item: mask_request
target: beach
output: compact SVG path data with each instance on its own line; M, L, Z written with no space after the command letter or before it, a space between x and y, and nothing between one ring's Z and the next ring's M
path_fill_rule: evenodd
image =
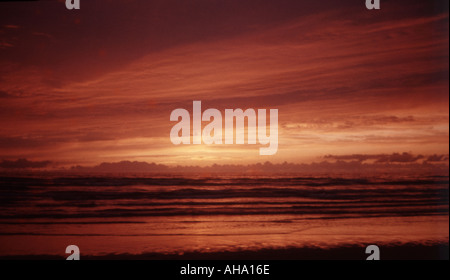
M366 259L365 248L369 245L379 245L381 257L385 259L448 259L448 176L425 176L409 178L391 176L358 178L350 177L283 177L271 178L232 176L201 177L187 176L135 176L122 177L98 176L80 176L2 177L2 199L0 222L0 256L5 259L65 259L65 247L77 244L84 259L330 259Z

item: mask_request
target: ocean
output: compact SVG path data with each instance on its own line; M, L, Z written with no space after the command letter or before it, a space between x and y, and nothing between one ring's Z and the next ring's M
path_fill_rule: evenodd
M343 176L285 176L275 177L227 176L223 175L210 177L161 175L37 175L25 176L1 176L0 181L0 257L29 256L56 256L65 257L65 247L76 244L80 249L81 256L141 256L147 254L158 256L185 256L191 254L232 253L239 258L239 252L309 248L328 250L350 246L360 247L363 257L366 245L388 246L449 244L449 176L396 176L390 175L367 177ZM298 256L305 259L309 256Z

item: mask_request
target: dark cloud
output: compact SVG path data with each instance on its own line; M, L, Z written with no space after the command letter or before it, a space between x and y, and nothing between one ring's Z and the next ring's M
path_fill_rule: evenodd
M22 169L37 168L41 168L48 167L51 163L51 161L30 161L26 159L17 159L16 161L6 160L2 160L0 163L0 168L9 169Z
M45 7L37 5L18 5L14 3L3 3L0 12L0 25L9 26L22 26L19 28L9 29L6 39L16 38L15 46L6 53L0 53L0 59L14 60L33 65L40 65L52 70L59 79L89 79L94 74L101 74L120 67L147 54L180 45L205 40L214 40L249 32L256 28L265 27L287 21L300 16L336 8L335 0L312 1L282 0L277 1L267 0L252 0L244 1L204 0L181 1L175 0L109 1L91 0L82 2L83 7L75 12L66 10L62 1L47 2ZM340 6L351 5L354 0L338 5ZM37 46L32 52L28 51L30 45ZM67 63L67 58L74 58L71 63ZM43 36L36 36L36 34L46 34ZM111 29L114 32L104 32ZM89 71L85 71L88 64Z
M412 155L414 154L403 152L405 153L394 153L389 155L385 154L367 155L363 154L343 155L327 155L323 158L328 159L336 160L351 161L358 161L360 162L370 160L375 160L376 163L413 163L425 158L423 155Z
M15 137L0 137L0 147L9 149L22 148L41 148L45 146L47 146L51 144L49 140L31 138Z
M401 153L403 154L398 153L394 153L391 155L382 155L378 158L377 162L382 163L406 163L415 162L419 160L424 158L424 156L420 155L415 156L409 153Z
M40 149L59 146L65 144L65 143L80 142L101 141L114 140L116 134L107 134L107 135L93 131L88 129L75 131L68 128L59 130L60 135L56 133L48 132L43 132L40 136L28 137L0 137L0 146L4 149Z
M0 90L0 98L13 98L14 96L5 91Z
M18 5L14 3L3 3L0 12L0 24L9 32L4 39L15 39L14 48L8 48L8 52L0 53L0 59L14 60L33 65L41 65L53 71L58 78L69 79L89 78L94 74L101 74L118 68L145 55L184 44L189 44L204 40L214 40L246 33L291 21L296 18L333 10L343 10L350 8L365 12L365 4L360 0L336 1L332 0L310 1L286 0L253 0L239 1L217 0L199 0L183 1L173 0L109 1L92 0L83 2L83 7L75 12L66 10L62 1L47 1L45 7L38 5ZM409 15L410 1L402 0L397 2L402 10L384 8L384 12L396 12L396 19ZM412 11L431 14L442 12L433 1L422 1L420 8ZM373 21L379 19L369 16L366 20ZM30 45L36 46L32 52L28 51ZM67 63L68 58L73 58L72 63Z
M449 159L449 155L435 155L437 154L429 156L427 158L428 163L429 162L441 162L448 161Z
M399 173L412 174L420 173L448 175L448 164L425 164L414 162L409 162L406 164L399 164L381 163L377 162L368 164L357 161L347 161L339 160L335 162L322 161L318 163L304 164L287 163L275 164L267 161L263 163L249 164L215 164L203 167L192 165L187 165L190 163L185 161L185 165L171 166L160 164L135 161L105 162L95 166L90 167L82 166L73 166L70 171L80 173L106 173L122 172L141 173L163 173L172 174L185 173L202 174L219 173L242 174L262 174L266 175L271 174L306 174L311 175L311 174L354 173L366 174L391 173ZM395 157L401 156L408 157L402 154L392 154L393 160L404 160ZM366 155L354 155L355 158L366 157L372 158L377 156ZM345 160L353 156L344 156Z
M337 160L341 160L345 161L349 160L354 161L363 161L367 160L372 159L377 156L373 155L366 155L358 154L354 154L352 155L327 155L323 157L326 159Z

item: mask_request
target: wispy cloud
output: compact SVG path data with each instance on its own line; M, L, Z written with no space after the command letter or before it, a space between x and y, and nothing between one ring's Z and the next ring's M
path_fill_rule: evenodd
M335 4L323 9L312 3L303 11L300 1L262 2L255 11L250 4L245 4L228 20L230 3L221 8L211 4L211 13L199 18L186 14L192 7L178 6L172 11L165 3L149 2L141 9L152 12L150 17L131 3L125 6L137 16L128 20L104 18L98 22L91 14L85 14L76 26L71 18L60 27L39 26L22 28L27 31L18 35L17 45L0 65L1 82L0 87L0 138L6 144L0 148L0 155L47 159L51 153L51 160L78 163L129 160L145 159L167 164L190 161L204 165L237 161L254 162L268 160L258 157L255 146L173 146L168 138L172 124L169 120L170 112L177 108L192 109L192 100L202 100L203 108L275 108L279 109L279 152L269 159L274 162L310 162L327 154L339 155L358 154L390 154L400 151L411 151L417 154L448 154L448 12L431 12L427 3L402 6L395 3L386 3L381 12L382 19L347 3L343 6ZM104 34L105 22L120 22L113 29L118 38ZM119 1L109 7L113 16L124 5ZM39 46L33 54L22 53L32 42ZM70 24L73 33L69 36L61 31ZM103 12L100 17L108 17L109 13ZM161 31L161 27L167 28L167 34ZM69 38L80 38L80 43ZM390 155L385 161L394 160Z
M4 28L9 29L19 29L20 27L19 25L11 24L7 24L3 25Z

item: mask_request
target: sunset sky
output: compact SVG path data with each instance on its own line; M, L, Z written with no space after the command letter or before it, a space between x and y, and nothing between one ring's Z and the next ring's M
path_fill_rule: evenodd
M326 158L353 155L375 155L407 152L416 155L449 155L449 68L448 7L443 9L443 1L381 1L381 10L367 10L363 0L335 1L201 0L185 1L81 0L81 10L66 10L64 1L0 2L0 160L50 161L54 166L91 165L125 160L153 162L169 165L203 165L237 163L280 162L307 163ZM259 156L259 145L172 145L169 135L174 122L169 119L172 109L183 108L192 112L192 100L201 100L203 109L278 109L279 120L278 152L271 156Z

